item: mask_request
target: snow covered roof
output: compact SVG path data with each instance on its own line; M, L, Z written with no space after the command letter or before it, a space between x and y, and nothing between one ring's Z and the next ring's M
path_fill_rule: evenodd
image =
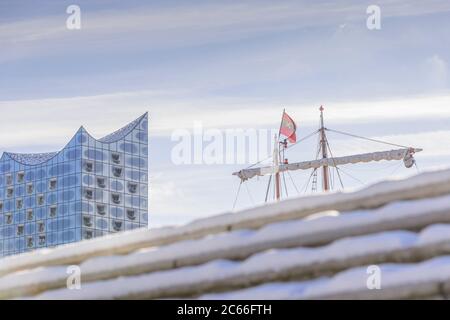
M420 174L406 179L382 182L354 192L336 193L302 197L239 212L219 215L195 221L187 225L149 230L136 230L58 247L0 259L0 298L67 299L179 298L220 299L370 299L447 298L450 290L450 169ZM79 265L81 273L81 290L67 290L68 266ZM381 290L367 288L369 266L376 265L380 276Z

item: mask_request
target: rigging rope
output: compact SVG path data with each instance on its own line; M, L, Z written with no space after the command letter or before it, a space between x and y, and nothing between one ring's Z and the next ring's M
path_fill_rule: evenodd
M316 130L316 131L310 134L299 140L295 143L291 145L284 149L287 150L295 146L299 143L304 141L313 136L319 132L319 130ZM244 169L249 169L269 159L273 158L273 155L270 156L255 163L251 165ZM281 153L284 150L279 150L280 155Z
M248 187L247 183L244 183L245 186L251 202L254 207L254 203L255 204L252 196Z
M331 190L334 190L334 179L335 181L334 172L336 171L332 170L329 166L327 169L329 173Z
M309 185L309 180L310 182L311 178L313 179L312 184L312 192L315 192L317 189L317 168L315 168L312 172L310 177L305 188L304 192L305 194L307 190ZM321 137L319 134L317 137L317 150L315 159L317 160L322 149L321 138ZM318 132L320 131L319 129Z
M325 139L327 146L330 152L331 157L338 176L342 189L344 189L344 187L341 176L340 175L338 168L335 162L333 154L330 146L328 142L328 139Z
M235 199L233 206L232 211L234 211L238 198L240 191L243 181L241 180L239 185L237 193Z
M305 194L307 190L312 177L314 177L312 176L316 173L317 169L314 169L311 174L304 188L304 192Z
M369 138L348 133L332 129L325 128L325 130L332 132L333 132L344 135L366 140L378 143L394 146L404 148L409 148L411 147L396 144L387 142L380 140Z
M282 173L283 179L283 180L285 188L286 197L289 197L288 192L286 181L284 172Z
M292 144L286 148L284 149L287 150L295 146L301 142L302 142L313 136L319 132L321 130L316 130L316 131L295 142L296 143Z
M365 185L365 183L360 180L357 178L356 178L345 171L341 168L338 168L338 170L351 178L358 182L362 185Z
M298 195L299 194L300 194L298 189L289 171L286 171L288 174L292 183L293 184L295 189Z
M402 165L402 163L398 163L394 169L390 174L391 176L395 174L400 168Z
M272 178L272 175L270 175L270 176L266 192L265 201L266 202L267 202L270 189L271 182Z

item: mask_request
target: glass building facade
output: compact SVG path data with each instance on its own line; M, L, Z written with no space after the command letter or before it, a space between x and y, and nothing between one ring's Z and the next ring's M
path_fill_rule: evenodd
M94 139L82 126L67 145L59 152L39 154L22 154L5 152L0 159L0 257L24 252L44 247L50 247L96 237L111 233L148 226L148 118L146 113L119 130L101 139Z

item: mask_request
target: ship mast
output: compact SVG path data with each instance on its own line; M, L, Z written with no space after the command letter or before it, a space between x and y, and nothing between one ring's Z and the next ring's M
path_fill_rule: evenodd
M286 141L283 143L279 141L282 123L278 134L274 138L274 144L273 161L271 166L254 167L254 165L234 173L233 174L241 179L241 185L244 182L257 176L270 176L266 193L265 201L267 201L272 180L274 180L274 198L278 201L280 200L282 191L281 186L281 174L291 171L313 169L312 177L316 175L318 169L322 169L323 174L323 179L322 183L324 192L330 191L332 187L330 183L330 168L335 168L339 176L338 166L361 163L377 162L382 160L389 161L403 161L406 168L410 168L415 165L414 155L419 152L423 151L422 149L399 145L379 140L364 137L348 133L330 129L325 127L324 122L324 109L322 105L320 108L320 126L318 130L296 142L295 145L317 134L319 135L319 144L317 154L323 154L321 159L298 162L292 163L288 163L286 159L280 161L281 154L279 146L283 145L283 159L286 146ZM368 153L334 157L328 143L326 131L328 131L343 135L383 144L397 147L399 149L394 149ZM329 152L331 157L328 156ZM237 194L235 204L237 199Z
M278 138L279 139L277 135L275 135L273 159L273 165L275 169L275 196L277 201L279 201L281 197L281 185L280 181L279 162L279 148L278 150L279 142Z
M283 109L278 135L275 135L274 140L273 164L273 167L275 171L275 198L278 202L281 198L281 183L279 167L280 163L280 153L279 149L280 145L280 141L279 140L283 123L284 113L285 115L285 109Z
M324 109L322 105L319 110L320 110L320 127L319 132L320 130L321 141L322 159L326 159L328 158L327 145L327 141L324 124L324 118L323 113ZM329 171L329 167L325 164L322 169L323 169L323 191L326 191L325 192L330 190Z

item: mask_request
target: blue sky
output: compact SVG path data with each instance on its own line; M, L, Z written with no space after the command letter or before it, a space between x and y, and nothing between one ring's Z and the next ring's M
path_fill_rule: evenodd
M150 115L151 200L149 209L151 225L183 223L193 219L231 209L238 183L230 174L242 166L224 165L175 166L171 163L170 152L175 143L169 139L173 130L180 128L190 129L196 120L211 128L277 128L283 106L298 123L300 138L316 128L319 105L325 105L328 126L338 129L425 148L425 152L417 157L420 170L447 164L450 159L450 151L445 141L450 141L450 81L449 74L450 52L450 2L444 0L344 1L263 1L16 1L0 0L0 151L49 151L61 148L81 124L99 138L148 111ZM416 173L385 163L376 166L348 168L355 176L368 183L390 176ZM336 155L370 150L377 146L330 136ZM262 201L264 183L251 182L249 188L252 198L244 191L237 203L240 208ZM81 7L82 30L66 30L66 7L75 3ZM381 30L368 30L366 8L373 3L381 7ZM297 146L290 158L299 160L313 157L315 145L310 142ZM360 183L347 176L345 183L348 187L359 187ZM294 178L301 186L308 176L297 172Z

